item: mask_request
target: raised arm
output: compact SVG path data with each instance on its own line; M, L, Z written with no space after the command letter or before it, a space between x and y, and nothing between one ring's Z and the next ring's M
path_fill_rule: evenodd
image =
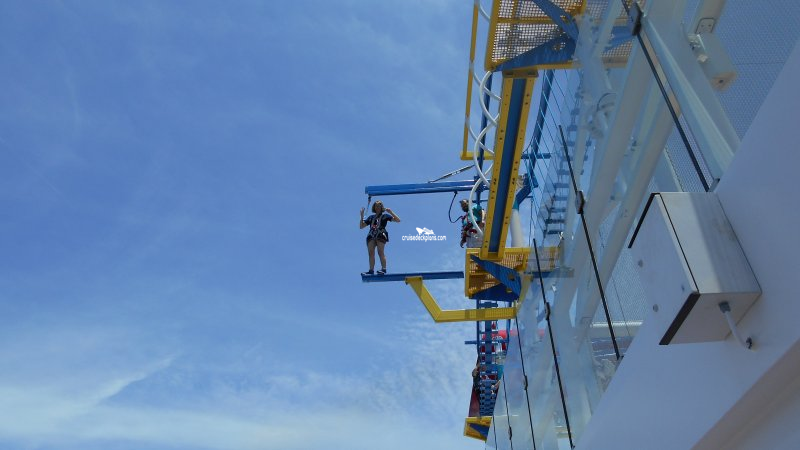
M388 212L392 217L394 222L401 222L401 220L390 208L386 208L386 212Z
M363 206L360 211L360 220L359 225L360 229L362 229L367 226L364 220L364 215L365 209Z

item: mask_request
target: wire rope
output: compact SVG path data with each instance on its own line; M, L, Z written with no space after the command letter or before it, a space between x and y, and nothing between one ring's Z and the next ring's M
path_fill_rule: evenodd
M457 191L454 191L454 195L452 199L451 200L450 206L448 212L448 218L450 222L450 223L454 223L459 220L460 217L457 217L454 221L451 216L452 208L454 201L458 195Z
M563 128L559 126L564 154L564 156L568 164L573 188L578 199L578 206L577 211L580 216L590 256L604 311L617 361L621 358L612 323L605 294L599 272L590 234L584 212L584 201L582 191L578 190L573 169L569 157L566 140L563 133Z
M546 297L543 278L540 275L539 279L543 301L545 305L548 333L554 362L554 366L558 383L562 406L569 439L570 447L574 449L571 427L568 414L562 380L561 373L556 350L552 328L551 318L551 309ZM534 249L537 266L537 270L541 275L541 266L537 243L534 239Z

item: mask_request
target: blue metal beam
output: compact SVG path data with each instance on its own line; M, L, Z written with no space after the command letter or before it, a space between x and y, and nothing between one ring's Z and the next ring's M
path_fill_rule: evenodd
M361 275L363 282L385 282L404 281L408 277L422 277L423 280L446 279L464 279L464 271L444 271L442 272L422 272L400 273L396 273L381 275Z
M577 40L578 36L578 29L574 21L574 18L562 8L554 4L549 0L533 0L534 3L556 24L574 40Z
M472 180L462 180L458 181L454 181L427 183L365 186L365 194L372 196L380 196L433 193L464 191L470 191L475 182Z
M533 182L537 184L538 188L538 183L536 182L535 175L532 177L524 177L522 186L519 191L515 194L514 209L518 210L521 203L530 195L532 190L531 181L533 178Z
M468 425L482 436L488 436L489 429L490 427L488 426L472 423Z
M528 67L565 63L571 61L573 55L576 47L576 41L565 34L550 40L541 45L521 54L502 63L494 71L502 71Z
M520 296L513 293L514 292L509 292L505 286L501 284L475 293L470 298L477 300L490 300L508 302L514 302Z
M504 62L497 66L495 72L522 68L526 67L543 66L555 64L564 63L571 61L576 47L576 40L565 33L538 46ZM612 30L612 37L606 50L612 49L633 39L633 36L627 26L615 26Z
M544 127L548 109L554 75L554 70L546 70L544 74L537 118L534 128L532 139L532 143L531 154L538 158L540 144L543 128ZM535 166L535 159L533 165Z
M471 259L492 275L506 287L519 297L521 290L521 275L515 270L499 264L489 261L485 261L481 259L476 255L471 255Z
M469 345L478 345L486 343L487 341L483 340L475 340L471 341L465 341L464 344ZM500 338L501 339L492 340L488 341L489 343L493 343L508 344L509 340Z

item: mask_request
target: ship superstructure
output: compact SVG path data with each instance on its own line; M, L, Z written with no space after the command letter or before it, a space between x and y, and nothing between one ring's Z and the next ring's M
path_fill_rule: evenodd
M800 162L796 147L800 100L794 83L800 78L800 5L794 2L698 1L499 0L474 3L463 144L458 159L471 162L476 175L468 180L367 187L367 195L403 195L442 192L469 192L470 208L483 204L485 224L473 223L479 242L465 251L464 271L364 276L364 281L403 281L411 287L436 322L475 321L475 336L465 342L477 348L471 406L465 421L464 435L486 441L487 448L548 449L798 448L800 439L794 427L800 419L800 304L793 281L800 241L793 231L798 218L793 172ZM464 296L475 305L461 310L441 310L424 283L463 277Z

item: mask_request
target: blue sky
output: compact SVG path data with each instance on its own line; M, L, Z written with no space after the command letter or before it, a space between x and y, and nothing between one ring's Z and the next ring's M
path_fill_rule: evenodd
M366 204L363 185L422 182L459 167L471 4L454 1L294 1L5 1L0 8L0 271L0 449L463 449L484 447L462 436L475 350L462 344L474 330L469 324L434 325L409 288L401 284L363 285L357 273L366 269L365 233L356 226L358 209ZM458 269L463 263L456 226L447 222L448 193L423 197L383 199L404 221L390 225L389 271ZM458 281L430 285L445 307L467 307ZM418 226L446 235L447 242L402 242Z

